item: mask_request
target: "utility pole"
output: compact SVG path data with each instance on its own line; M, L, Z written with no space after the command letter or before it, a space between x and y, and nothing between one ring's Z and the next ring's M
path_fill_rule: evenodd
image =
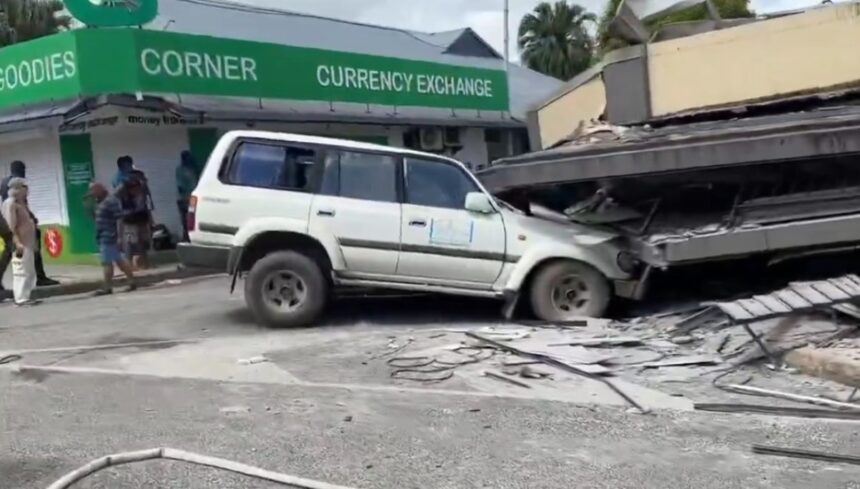
M509 0L504 0L504 52L505 70L507 76L509 65L509 18L510 14L509 5Z

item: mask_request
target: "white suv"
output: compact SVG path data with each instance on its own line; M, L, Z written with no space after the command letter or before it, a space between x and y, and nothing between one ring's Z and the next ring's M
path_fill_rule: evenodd
M224 269L235 277L246 272L245 301L260 323L282 327L310 324L322 314L333 288L354 286L411 290L506 299L510 315L521 294L529 296L533 312L543 320L556 321L603 314L613 295L633 296L638 282L633 279L637 264L613 234L570 224L529 217L493 199L461 163L451 159L410 150L335 139L258 131L237 131L226 134L215 147L192 198L189 221L191 243L180 245L179 255L185 266Z

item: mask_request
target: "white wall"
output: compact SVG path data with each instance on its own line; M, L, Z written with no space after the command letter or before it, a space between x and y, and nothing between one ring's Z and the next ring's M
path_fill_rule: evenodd
M181 235L181 223L176 204L177 196L175 177L175 171L182 151L188 149L187 129L183 127L177 128L121 128L92 133L92 139L95 179L109 186L117 170L116 163L117 158L123 155L129 155L134 159L135 165L146 173L156 207L154 213L156 223L167 225L176 238Z
M34 130L0 135L0 179L9 174L9 164L16 159L26 163L29 188L29 205L41 224L53 224L68 225L65 190L58 136L53 130Z
M476 168L481 165L488 166L488 157L487 148L485 140L484 129L480 128L464 128L461 133L461 141L463 144L463 149L453 156L454 158L468 164L470 164L472 168Z

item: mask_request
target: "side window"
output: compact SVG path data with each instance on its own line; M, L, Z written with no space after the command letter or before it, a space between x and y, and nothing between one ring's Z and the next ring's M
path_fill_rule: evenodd
M323 162L321 182L318 194L329 196L338 196L340 187L340 158L339 153L332 151L327 151Z
M233 156L229 171L226 176L226 183L245 186L302 191L310 191L312 182L312 170L316 160L316 150L285 145L245 142L240 144Z
M343 151L329 151L323 173L322 186L322 193L326 195L338 195L342 197L382 202L398 202L397 191L397 158L378 154Z
M459 168L453 165L437 161L407 158L405 164L406 190L406 202L415 205L456 209L464 209L467 193L479 191L477 185Z

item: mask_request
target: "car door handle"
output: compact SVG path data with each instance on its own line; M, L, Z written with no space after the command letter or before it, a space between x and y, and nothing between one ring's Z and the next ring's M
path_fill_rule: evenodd
M330 209L319 209L317 213L318 216L333 217L335 216L335 211Z
M426 220L422 219L412 219L414 220L410 220L409 224L410 226L421 227L425 227L427 224Z

